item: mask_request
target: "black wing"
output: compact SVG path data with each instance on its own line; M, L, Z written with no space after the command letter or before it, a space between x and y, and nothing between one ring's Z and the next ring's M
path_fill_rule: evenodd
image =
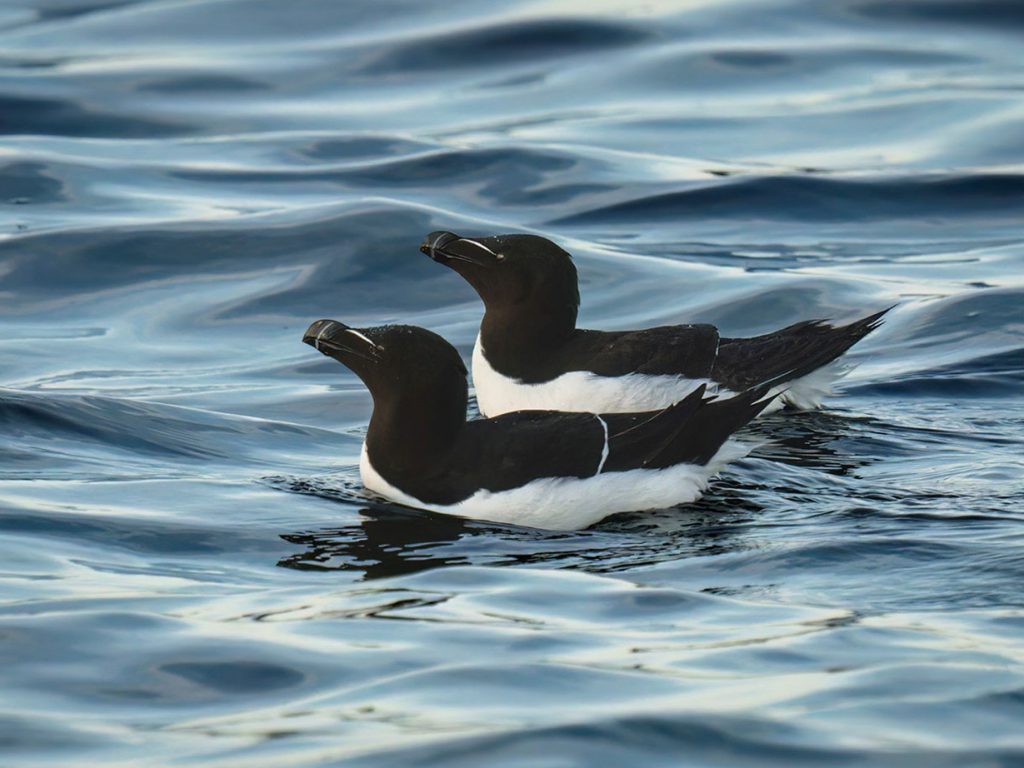
M587 478L602 472L627 471L633 469L661 469L680 463L706 464L730 435L757 415L768 404L767 385L728 399L705 398L703 386L676 405L654 413L614 414L569 413L550 411L519 411L495 418L468 421L453 450L431 475L404 478L401 489L426 503L452 504L470 497L480 489L497 492L519 487L537 479L558 477Z
M881 319L892 307L844 326L837 327L820 320L797 323L772 333L752 338L722 339L711 374L713 379L736 391L741 391L765 381L785 382L799 378L835 360L866 335L880 325Z
M564 346L559 349L559 361L565 371L582 370L605 376L617 376L631 373L680 375L690 378L704 378L709 376L714 363L719 342L718 330L712 325L675 325L635 331L609 332L577 330Z
M603 471L624 471L637 468L660 469L682 463L706 465L731 435L758 415L774 399L766 395L771 385L766 384L746 391L732 398L720 399L704 397L705 387L701 386L677 404L653 414L620 414L603 416L609 427L609 452Z
M435 497L440 489L456 501L471 495L480 489L496 492L518 487L538 478L557 477L585 478L596 474L604 450L605 430L599 418L593 414L546 411L519 411L494 418L468 421L445 468L444 477L431 479L425 492ZM416 496L427 501L436 500Z

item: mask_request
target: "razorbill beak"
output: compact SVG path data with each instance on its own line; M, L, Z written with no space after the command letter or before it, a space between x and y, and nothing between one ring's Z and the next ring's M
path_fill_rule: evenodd
M334 320L322 319L314 322L308 327L303 336L303 342L312 346L321 352L351 367L353 362L359 360L374 364L379 363L384 349L363 332Z
M443 231L436 231L427 235L420 247L420 251L435 261L453 267L453 262L464 263L486 268L504 259L503 255L479 240L463 237L451 232Z

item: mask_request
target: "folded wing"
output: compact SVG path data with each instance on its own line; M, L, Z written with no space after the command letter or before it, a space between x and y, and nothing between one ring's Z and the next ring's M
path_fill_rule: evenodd
M678 403L654 414L630 414L610 415L606 417L609 427L609 450L603 471L623 471L636 468L660 469L682 463L706 465L731 435L758 415L773 400L768 394L771 384L764 384L730 398L708 398L703 385Z
M822 321L807 321L798 323L769 334L752 338L722 339L712 372L712 378L734 391L741 391L766 380L791 381L806 375L838 358L879 325L890 308L843 326L834 326Z

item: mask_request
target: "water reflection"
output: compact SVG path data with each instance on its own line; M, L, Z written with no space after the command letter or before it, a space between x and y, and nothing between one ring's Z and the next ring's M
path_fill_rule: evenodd
M352 525L306 533L282 534L283 540L302 546L305 550L279 560L278 566L302 570L329 570L362 571L366 580L403 575L450 565L468 564L467 556L446 546L459 540L470 528L483 526L456 517L383 506L378 508L369 507L359 510L359 519Z
M550 531L501 525L384 504L365 505L351 524L311 531L280 534L281 538L304 549L279 560L277 566L299 570L361 572L363 580L386 578L455 565L496 566L526 565L544 566L609 573L688 556L709 556L745 549L745 527L756 521L763 508L738 482L723 477L714 491L696 504L672 509L616 515L587 530L577 531ZM332 491L294 483L287 489L351 503L353 490Z
M831 474L845 476L878 460L878 456L893 452L893 448L881 445L870 436L885 433L880 421L867 416L852 417L844 414L826 411L815 411L797 414L787 413L775 414L758 421L750 427L749 432L762 442L757 449L756 455L791 466L824 471Z

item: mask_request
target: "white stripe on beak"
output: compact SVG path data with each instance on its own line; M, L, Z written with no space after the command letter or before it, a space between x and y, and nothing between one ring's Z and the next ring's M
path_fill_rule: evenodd
M329 328L332 326L332 323L326 323L321 329L317 335L314 341L314 347L320 352L320 342L321 338L327 330Z
M472 244L482 249L493 256L497 257L498 255L493 251L477 241L466 238L459 238L460 241Z
M378 345L376 344L363 334L360 332L350 328L348 328L345 332L352 334L358 338L369 344L371 348L375 350L378 349Z

